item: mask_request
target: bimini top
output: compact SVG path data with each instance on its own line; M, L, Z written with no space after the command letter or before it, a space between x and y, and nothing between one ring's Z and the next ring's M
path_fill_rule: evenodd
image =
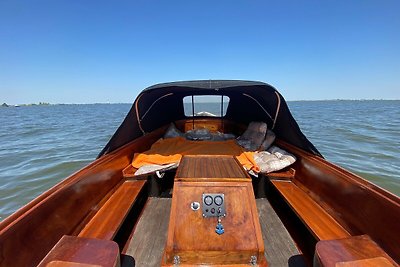
M229 101L224 118L236 122L247 124L253 121L263 121L267 123L268 129L272 129L278 138L311 153L322 157L320 153L301 131L297 123L292 116L284 99L276 89L270 85L262 82L231 80L201 80L197 81L189 81L158 84L147 88L139 94L126 117L111 139L100 153L99 157L105 154L109 153L135 139L170 123L170 122L189 118L185 115L183 98L190 96L206 95L208 96L212 95L229 97Z

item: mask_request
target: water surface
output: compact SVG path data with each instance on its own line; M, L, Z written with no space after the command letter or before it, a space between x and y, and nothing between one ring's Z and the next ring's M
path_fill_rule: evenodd
M46 190L94 160L125 117L131 106L130 104L95 104L91 105L70 105L30 106L15 108L0 108L0 221ZM302 101L300 102L289 102L289 107L304 133L323 155L326 159L354 172L400 196L400 101Z

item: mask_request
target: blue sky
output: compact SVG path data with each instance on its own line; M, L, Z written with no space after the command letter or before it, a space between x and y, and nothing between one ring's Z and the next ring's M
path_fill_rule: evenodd
M66 1L60 0L36 1L0 0L0 102L15 104L39 102L62 103L131 102L141 90L156 83L180 80L205 79L234 79L259 80L272 84L289 100L346 99L400 99L400 1L218 1Z

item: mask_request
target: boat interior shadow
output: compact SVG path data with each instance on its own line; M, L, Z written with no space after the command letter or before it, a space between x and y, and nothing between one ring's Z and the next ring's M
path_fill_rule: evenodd
M291 257L290 257L288 261L288 267L306 267L307 265L305 261L303 256L301 255L295 255Z
M121 259L121 263L120 266L123 267L134 267L136 265L135 260L132 256L123 254L121 254L120 261Z
M163 173L163 177L159 178L156 174L149 175L147 181L148 179L149 189L148 187L149 196L152 197L171 198L172 196L172 189L176 172L175 170L170 170Z

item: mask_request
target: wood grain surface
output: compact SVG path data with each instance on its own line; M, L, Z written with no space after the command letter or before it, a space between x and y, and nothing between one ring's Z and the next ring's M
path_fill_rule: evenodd
M134 181L136 180L128 180L123 183L100 209L79 234L80 237L97 238L101 239L112 240L126 217L138 196L143 189L146 181L142 180Z
M385 252L367 235L362 235L360 236L354 236L347 238L335 240L331 240L319 241L316 246L314 264L315 266L328 267L336 267L339 262L344 264L338 266L388 266L386 265L379 265L380 262L389 262L391 266L398 266L389 255ZM368 261L354 262L359 260L366 260ZM379 259L380 258L386 259L386 261ZM347 265L343 262L349 262ZM366 265L359 265L362 263Z
M164 133L165 127L138 139L115 151L102 157L75 173L44 193L0 223L0 266L36 266L41 260L60 239L64 235L77 235L83 227L94 215L100 202L110 194L122 181L122 169L130 163L135 152L141 152L146 150Z
M337 221L353 235L367 234L394 259L400 263L400 234L393 233L400 233L400 198L362 178L340 167L321 158L306 152L296 147L278 139L277 144L284 149L296 155L298 160L291 166L297 170L293 181L313 199L317 202Z
M167 236L168 222L171 205L171 198L154 198L150 197L147 202L144 210L135 228L131 239L128 241L123 253L133 258L136 266L160 267L162 255L165 245ZM123 261L122 266L125 267L133 267Z
M78 237L72 236L63 236L60 240L51 250L38 266L39 267L54 266L78 266L80 265L85 266L89 265L93 266L110 267L116 267L120 265L119 252L118 245L112 241Z
M272 180L272 183L299 217L318 240L325 240L343 238L350 236L350 235L340 224L309 196L292 182Z
M264 255L264 247L253 190L250 182L175 182L174 187L167 241L163 263L167 265L173 263L173 259L175 255L179 255L183 264L238 264L249 263L251 255L257 256L258 259L263 259ZM193 201L202 202L202 193L224 193L225 197L226 217L222 218L222 223L226 232L221 235L215 234L215 228L217 224L217 217L203 218L201 209L195 211L191 210L190 205Z
M213 156L197 156L187 155L182 158L175 177L178 180L212 180L216 181L216 179L223 180L229 179L237 181L241 179L247 181L251 180L247 173L236 159L232 156L221 155Z

